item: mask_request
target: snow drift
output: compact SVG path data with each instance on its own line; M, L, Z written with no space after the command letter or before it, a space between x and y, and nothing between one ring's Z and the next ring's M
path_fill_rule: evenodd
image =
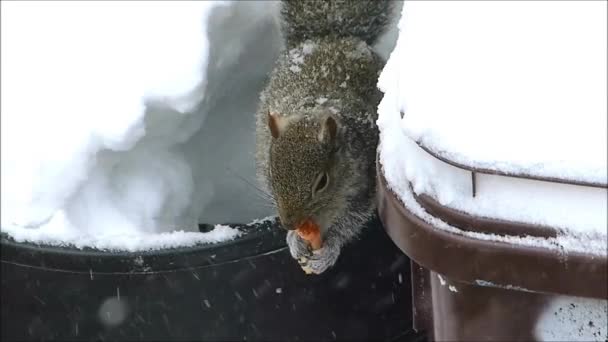
M379 86L385 94L379 108L378 126L381 132L380 158L385 176L393 190L401 195L404 202L411 198L410 182L415 193L432 195L442 205L479 216L554 227L562 230L555 244L565 249L606 255L606 227L608 220L608 200L606 189L552 183L481 174L477 174L477 196L471 197L471 173L439 161L422 150L416 143L431 147L447 158L467 165L517 173L522 172L539 176L605 183L607 168L606 62L607 58L606 2L511 2L489 3L455 2L408 2L403 8L398 41L379 79ZM547 241L534 241L530 237L516 243L546 245Z
M197 223L242 222L268 215L269 209L256 198L255 190L247 183L253 180L253 123L258 94L280 48L276 2L261 1L243 2L2 2L1 15L1 120L1 227L16 240L89 245L105 240L101 247L123 249L154 248L154 243L133 244L127 241L146 239L146 233L168 232L176 229L197 231ZM182 239L175 239L175 244L194 239L187 235ZM226 231L225 237L235 237L234 232ZM214 235L209 241L219 241Z

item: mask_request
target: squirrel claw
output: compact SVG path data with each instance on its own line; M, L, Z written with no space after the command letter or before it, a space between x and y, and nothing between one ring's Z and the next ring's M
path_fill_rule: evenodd
M332 245L326 245L317 250L311 251L307 242L299 237L295 231L289 231L287 235L287 243L289 247L291 255L295 259L306 274L318 274L322 273L334 264L338 258L339 254L339 248L332 248Z
M326 246L314 251L312 257L308 258L304 264L300 263L300 265L306 274L321 274L329 268L334 265L338 258L339 254L339 249Z
M299 262L302 259L307 260L313 254L309 249L307 242L302 239L298 235L295 231L289 231L287 235L287 244L289 248L291 256Z
M302 270L307 274L313 274L314 272L312 268L308 266L302 266Z

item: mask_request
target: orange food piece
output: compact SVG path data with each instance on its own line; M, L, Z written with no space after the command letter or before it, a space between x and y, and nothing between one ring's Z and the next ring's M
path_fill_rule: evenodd
M320 249L322 244L320 230L319 226L315 224L312 220L308 219L301 224L296 230L297 234L303 239L309 242L313 250L317 250Z

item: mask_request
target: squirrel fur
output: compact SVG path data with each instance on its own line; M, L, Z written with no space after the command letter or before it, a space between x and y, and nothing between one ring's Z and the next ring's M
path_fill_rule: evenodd
M272 195L283 227L288 229L287 241L291 254L307 272L320 274L335 263L343 246L355 238L375 212L375 159L378 140L377 107L382 95L375 85L384 63L371 47L387 25L392 6L390 0L316 1L284 0L281 7L282 30L286 43L263 93L256 117L256 162L258 179L265 191ZM294 230L305 219L311 219L321 228L322 249L313 252Z

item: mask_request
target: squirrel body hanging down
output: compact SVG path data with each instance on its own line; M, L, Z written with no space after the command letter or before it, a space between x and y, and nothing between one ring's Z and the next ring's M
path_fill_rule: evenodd
M375 213L375 157L378 140L377 107L382 95L375 85L384 62L373 51L370 46L384 30L389 20L391 5L390 0L324 1L283 0L282 6L282 30L286 40L286 48L279 58L266 88L262 94L256 120L256 152L257 174L262 186L274 197L282 226L288 230L287 241L291 254L307 272L320 274L335 263L343 246L357 236L364 225ZM322 248L313 252L294 230L305 220L312 220L321 229Z

